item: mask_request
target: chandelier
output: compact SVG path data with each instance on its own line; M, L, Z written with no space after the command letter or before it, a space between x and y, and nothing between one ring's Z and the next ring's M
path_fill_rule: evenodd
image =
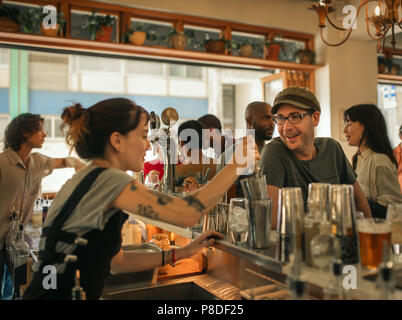
M365 6L366 20L366 27L368 35L373 39L378 41L378 50L383 52L385 41L385 37L391 29L392 37L391 43L394 51L395 49L396 42L395 39L395 30L396 26L402 29L402 21L399 17L399 11L401 8L401 0L361 0L358 8L357 9L355 18L350 28L345 28L337 26L329 17L329 13L335 11L332 5L333 0L321 0L317 3L315 3L309 8L317 12L319 19L320 37L324 43L329 46L339 46L349 39L352 31L352 27L356 21L361 9ZM346 37L338 43L330 43L323 38L323 30L326 26L325 19L327 19L331 26L340 31L347 31ZM377 5L374 11L370 16L367 4L371 2L377 2ZM370 24L376 29L375 34L374 35L370 29Z

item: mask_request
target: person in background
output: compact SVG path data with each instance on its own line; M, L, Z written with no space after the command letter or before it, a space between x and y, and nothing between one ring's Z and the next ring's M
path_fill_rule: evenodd
M398 145L398 146L394 148L394 154L396 161L398 165L398 178L401 191L402 193L402 124L399 129L399 137L401 141Z
M78 171L86 166L76 158L51 158L38 153L32 153L32 149L37 148L41 148L47 135L44 126L44 118L37 114L25 113L16 117L10 122L5 131L4 137L5 141L4 152L0 153L0 243L1 255L3 259L0 256L0 282L6 275L3 270L4 266L4 256L5 238L9 228L9 218L14 208L18 214L21 222L25 225L31 220L33 212L34 203L38 196L40 191L41 183L42 178L52 173L53 169L70 167L74 167Z
M376 105L370 104L360 104L348 108L344 113L344 118L345 124L344 132L349 145L357 147L357 151L352 160L352 164L357 174L357 179L362 189L368 200L373 216L379 218L385 218L388 204L393 203L402 203L402 196L398 180L397 167L397 163L387 134L387 130L385 120L381 112Z
M148 129L149 115L147 111L130 100L123 98L115 98L101 101L86 110L79 104L63 109L62 119L67 129L66 142L73 146L80 157L91 161L90 165L73 176L56 195L44 224L40 244L39 261L34 266L33 278L22 299L71 299L76 270L80 270L80 283L88 299L98 299L101 295L105 279L110 273L114 274L140 271L171 263L186 256L191 256L202 248L213 244L211 237L222 237L218 233L211 231L204 233L196 240L185 247L178 249L174 248L157 253L141 253L121 250L121 229L130 212L146 217L185 227L193 226L198 223L203 214L211 210L228 188L232 185L238 174L255 164L254 159L260 159L254 142L240 144L241 152L250 155L249 163L239 164L234 160L232 165L228 165L212 180L202 188L181 198L149 189L129 175L125 171L142 171L146 152L151 147L148 138ZM43 286L43 281L46 274L44 268L49 265L55 266L57 277L57 288L46 290ZM84 246L76 245L75 240L85 238L88 243ZM65 261L71 255L75 255L78 259L74 262Z
M206 114L198 119L204 129L209 131L210 137L210 141L204 141L205 144L203 149L207 149L210 145L213 149L213 158L218 159L224 151L234 144L235 140L232 135L222 133L222 126L220 120L215 115L211 114ZM214 143L215 140L219 143Z
M213 164L213 158L206 156L203 152L203 140L202 136L203 132L203 128L199 121L195 120L189 120L180 124L178 128L178 132L179 156L180 165L193 164ZM193 176L189 176L184 179L183 184L185 192L190 192L199 189L199 184Z
M245 112L245 118L247 129L254 130L256 144L259 151L261 153L264 146L265 146L266 142L271 140L275 129L275 124L273 120L273 115L271 112L271 106L267 103L260 101L254 101L247 105ZM220 157L218 166L217 171L219 171L224 167L225 163L225 158L230 157L233 151L233 146L225 151ZM238 178L235 183L236 185L236 197L244 197L243 191L240 184L241 180L250 176L251 175L243 175Z
M275 114L273 119L278 127L279 137L274 139L264 147L261 155L260 166L262 173L266 175L267 187L268 194L273 201L272 228L277 228L277 216L279 189L283 187L301 187L305 208L307 208L308 185L313 182L322 182L334 184L349 184L353 185L356 206L357 210L362 211L366 217L371 217L371 212L367 200L356 179L356 175L338 142L330 138L315 138L314 128L318 126L321 112L320 105L314 94L306 89L298 87L290 87L281 91L275 98L271 113Z

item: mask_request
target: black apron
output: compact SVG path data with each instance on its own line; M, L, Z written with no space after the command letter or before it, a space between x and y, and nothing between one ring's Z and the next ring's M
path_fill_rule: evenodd
M45 249L39 253L39 259L40 267L34 274L32 281L24 294L23 299L36 300L40 299L53 300L71 300L75 271L80 269L80 284L85 292L88 300L92 300L99 299L102 292L105 278L110 274L110 264L113 257L120 251L121 245L121 230L124 223L127 219L128 215L121 211L116 212L108 221L103 230L92 230L80 237L72 233L61 231L61 227L70 215L78 203L90 187L97 177L106 168L96 168L87 175L75 189L50 227L43 228L42 236L46 236ZM55 252L56 241L60 241L69 243L73 243L80 238L86 239L88 241L86 245L77 246L72 255L77 256L77 261L68 263L63 274L57 273L57 289L45 289L43 283L44 278L49 274L41 272L46 265L52 265L56 263L63 263L66 254Z

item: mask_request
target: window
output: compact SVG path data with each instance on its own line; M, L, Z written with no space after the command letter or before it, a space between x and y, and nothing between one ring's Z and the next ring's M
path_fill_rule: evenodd
M163 76L164 74L164 65L163 63L153 62L137 61L133 61L127 60L126 69L127 67L127 73L131 75L131 74L136 75L146 75Z
M223 85L223 125L224 129L229 129L234 130L235 118L235 86L233 85Z
M104 72L121 73L121 60L119 59L106 58L87 56L79 56L79 70L81 71Z
M44 116L45 120L44 126L47 132L47 138L52 139L64 139L65 135L65 132L61 129L62 121L59 116Z
M9 59L10 61L9 54L10 54L8 49L0 49L0 66L8 66L9 64Z
M29 88L32 90L54 90L61 91L68 90L68 56L66 55L46 53L30 52L29 55Z
M8 115L6 114L0 114L0 141L3 140L4 140L4 132L6 128L10 121L10 119Z
M169 75L173 77L187 78L190 79L203 79L203 71L202 67L185 65L174 64L170 64L169 67Z

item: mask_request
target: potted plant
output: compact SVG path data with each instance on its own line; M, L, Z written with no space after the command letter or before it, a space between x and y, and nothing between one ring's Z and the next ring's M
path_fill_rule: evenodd
M38 8L34 8L29 10L24 13L21 13L20 18L21 24L25 33L31 33L40 26L41 34L47 36L62 36L63 32L66 22L63 11L57 14L57 19L55 28L51 28L50 24L48 29L43 26L43 21L48 14L43 12L43 7L41 6Z
M225 49L230 49L231 45L231 42L222 38L218 39L209 39L209 35L207 34L206 33L206 38L204 42L204 44L206 52L217 53L224 53L225 51Z
M255 49L257 49L258 45L251 43L252 42L248 39L244 39L246 40L238 41L232 41L232 47L238 51L240 55L240 56L247 57L251 57L253 54ZM261 46L258 47L261 48Z
M110 14L104 15L95 15L96 11L95 9L90 15L85 16L86 19L83 24L82 28L90 33L91 39L92 40L108 42L110 41L113 31L113 27L116 22L116 18L109 15Z
M19 32L20 28L19 22L20 18L19 19L20 14L19 9L6 6L2 5L1 7L0 5L0 31L5 32Z
M174 48L175 49L184 50L187 44L187 32L183 31L177 31L177 29L173 28L172 28L167 37L166 40L167 41L170 43L170 47Z
M123 38L123 42L127 43L127 42L131 43L135 45L143 45L146 39L147 35L144 29L144 23L133 23L127 27L127 31L124 33Z
M279 60L279 55L282 45L280 41L277 39L281 36L279 35L271 34L273 35L269 35L268 39L269 40L265 42L265 50L264 55L265 59L277 61Z

